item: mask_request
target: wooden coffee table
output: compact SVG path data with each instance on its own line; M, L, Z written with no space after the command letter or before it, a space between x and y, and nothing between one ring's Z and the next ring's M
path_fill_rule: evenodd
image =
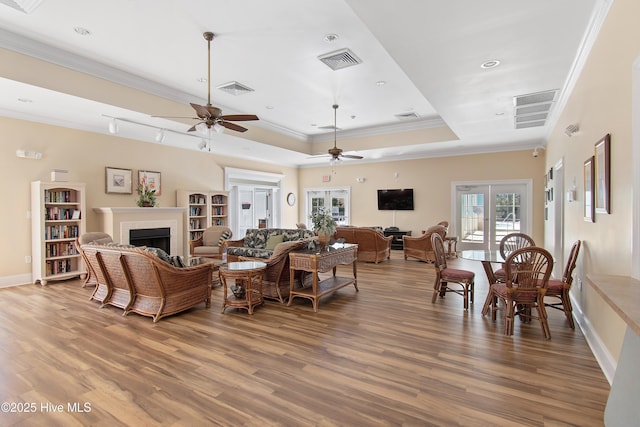
M322 250L317 250L294 251L289 254L290 260L290 295L287 306L291 305L293 298L298 297L306 298L312 300L314 312L318 312L318 304L319 298L353 283L357 293L357 269L356 265L358 244L339 244L330 246ZM311 272L311 279L300 288L294 288L296 271ZM336 269L337 265L352 265L353 277L342 277L336 276ZM333 270L333 275L326 279L319 281L318 273L322 273Z
M222 313L229 307L247 309L249 314L253 314L254 307L264 302L262 290L262 283L264 271L266 267L266 263L262 262L245 261L241 262L234 262L220 265L219 270L219 274L224 293L223 300ZM236 296L232 291L229 296L231 286L235 286L244 289L244 296Z

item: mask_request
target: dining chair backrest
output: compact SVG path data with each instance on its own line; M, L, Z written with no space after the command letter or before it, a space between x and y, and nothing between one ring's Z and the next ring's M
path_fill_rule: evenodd
M574 242L570 251L568 259L564 269L563 274L562 280L565 285L570 286L572 283L573 278L572 275L573 271L575 268L581 244L581 240L576 240L578 241Z
M442 236L438 233L431 233L431 242L434 253L434 265L437 272L445 270L447 267L446 255Z
M506 285L509 292L538 294L541 290L544 295L552 271L554 262L551 254L543 248L534 246L529 246L522 248L516 249L508 255L505 261Z
M530 246L535 246L534 240L528 235L524 233L516 232L505 235L501 240L499 248L502 258L506 260L510 253L518 249Z

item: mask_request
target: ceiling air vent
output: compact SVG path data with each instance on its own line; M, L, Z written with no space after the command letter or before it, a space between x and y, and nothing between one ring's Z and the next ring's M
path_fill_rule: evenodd
M518 129L545 126L548 115L558 94L558 90L552 90L513 97L514 98L514 127Z
M344 49L332 52L319 56L318 59L325 64L334 71L362 63L362 62L350 49Z
M216 88L236 96L251 92L255 90L236 81L232 81L221 85Z
M395 114L395 117L400 120L406 120L419 118L418 114L414 112L405 112L407 113L403 113Z

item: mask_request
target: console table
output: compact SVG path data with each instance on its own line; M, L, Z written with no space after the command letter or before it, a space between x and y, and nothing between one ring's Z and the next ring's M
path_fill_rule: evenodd
M393 239L391 243L391 249L403 250L403 241L402 236L406 235L411 237L411 231L389 230L384 230L383 233L386 236L393 236Z
M358 244L335 244L320 250L295 251L290 253L290 295L287 306L291 305L293 298L298 297L306 298L312 300L314 312L318 311L318 299L352 283L357 291L357 269L356 265ZM294 288L296 271L312 273L310 280L303 281L303 288ZM341 265L348 265L352 264L353 277L342 277L336 276L336 266ZM333 270L332 276L320 282L318 273L322 273Z

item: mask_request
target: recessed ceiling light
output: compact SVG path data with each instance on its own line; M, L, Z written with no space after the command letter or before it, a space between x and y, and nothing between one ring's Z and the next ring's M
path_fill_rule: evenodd
M329 33L324 36L324 40L327 42L331 43L336 41L339 37L337 34L333 33Z
M496 112L495 114L496 116L500 116L504 115L504 112Z
M487 61L482 64L481 63L481 68L486 69L493 68L499 65L501 61L497 60L490 60L488 61Z
M74 30L77 34L84 36L88 36L91 35L91 31L83 27L75 27Z
M201 77L196 80L200 83L207 83L207 78L203 77Z
M26 98L19 98L17 99L19 102L28 103L32 103L33 101L33 100Z
M268 105L264 107L269 110L273 110L275 107L271 105Z
M382 80L378 81L376 83L377 86L382 86L386 85L386 81Z

